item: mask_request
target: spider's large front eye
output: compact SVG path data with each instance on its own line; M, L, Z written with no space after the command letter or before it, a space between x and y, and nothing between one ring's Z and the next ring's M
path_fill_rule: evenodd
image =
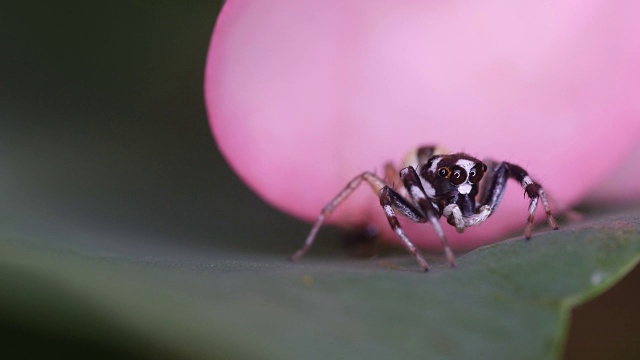
M469 181L473 184L478 183L483 177L484 173L486 170L486 165L482 163L475 165L469 172Z
M438 170L438 174L440 177L447 178L450 176L451 172L451 170L447 167L443 167Z
M459 185L465 182L467 177L466 171L461 167L457 166L456 165L453 169L450 179L451 182L455 185Z

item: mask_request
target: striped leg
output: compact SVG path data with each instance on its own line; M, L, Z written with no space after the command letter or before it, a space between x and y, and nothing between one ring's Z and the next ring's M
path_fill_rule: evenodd
M508 164L511 176L519 182L530 199L529 214L527 225L525 229L525 238L530 239L531 237L534 219L534 215L539 198L541 200L546 214L548 224L552 229L557 230L558 226L556 221L552 216L548 200L541 185L531 179L525 170L519 166L512 164Z
M296 261L306 253L312 245L318 232L326 217L330 215L343 201L347 199L349 195L359 187L363 180L367 182L376 194L384 187L388 185L375 174L370 172L364 172L354 178L353 178L341 192L323 208L318 217L305 241L304 246L288 258L291 261Z
M401 196L394 190L388 186L384 186L379 193L381 207L382 206L389 223L394 232L399 236L408 250L415 256L417 261L424 271L429 271L429 265L406 235L400 225L395 213L394 209L398 210L403 215L415 222L425 222L426 220L421 212Z
M419 177L415 169L409 166L400 171L400 177L414 204L419 208L426 220L430 222L436 233L444 250L448 262L451 266L455 266L455 257L446 238L438 220L439 217L439 213L434 204L428 199Z
M491 182L486 188L486 192L481 197L482 201L481 205L489 205L494 212L503 195L507 180L511 178L519 182L530 200L529 210L529 214L524 234L526 239L531 239L535 211L539 200L541 200L545 211L548 223L552 229L557 230L558 226L556 221L552 216L549 204L541 185L531 179L526 171L519 166L511 163L503 162L495 168L492 174Z

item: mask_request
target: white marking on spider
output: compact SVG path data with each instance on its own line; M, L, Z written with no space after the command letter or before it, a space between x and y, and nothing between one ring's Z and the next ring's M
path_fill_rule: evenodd
M440 162L442 158L440 157L436 157L432 162L431 166L428 170L431 172L435 172L437 168L438 163Z
M459 159L455 164L465 169L468 175L470 171L470 170L475 164L475 162L465 159Z
M417 186L412 186L410 187L411 195L416 199L424 199L426 198L424 194L421 189Z
M384 211L387 216L395 216L395 214L391 206L387 205L383 206Z
M523 188L525 188L529 185L533 184L533 182L531 178L529 176L525 176L523 179L521 184Z
M463 168L467 174L467 180L462 184L458 186L458 192L463 195L469 194L470 193L472 189L472 185L468 180L468 176L470 176L470 172L471 170L476 164L475 162L465 159L459 159L455 164Z
M434 198L436 193L435 189L434 188L431 184L431 183L425 180L424 178L420 177L420 180L424 190L426 194L429 198ZM433 206L437 208L437 205L435 205Z
M442 238L443 236L444 238L444 233L438 222L438 219L432 216L429 216L428 219L432 224L437 235Z
M534 198L532 199L531 200L529 210L529 214L532 215L534 214L536 209L538 200L540 198Z
M472 189L472 185L468 182L465 182L465 183L458 186L458 192L463 195L469 194L470 193Z

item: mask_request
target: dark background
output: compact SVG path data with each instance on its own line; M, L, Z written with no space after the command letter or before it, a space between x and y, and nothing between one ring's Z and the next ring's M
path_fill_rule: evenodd
M4 234L90 252L113 252L136 256L170 256L176 251L192 256L222 251L259 252L287 255L300 244L310 227L271 208L258 199L231 171L218 151L209 130L203 100L203 73L208 46L220 1L186 3L174 2L16 2L0 5L1 38L0 77L0 227ZM588 354L603 353L638 336L638 312L629 293L636 290L640 275L637 269L621 284L598 300L579 308L572 326L568 355L578 358ZM329 249L338 242L326 231L322 242ZM34 333L15 334L34 340Z
M1 213L4 219L12 219L11 226L23 225L22 230L65 231L69 225L88 233L108 231L123 235L125 248L132 241L146 241L129 235L143 233L154 242L163 241L206 246L212 245L244 249L249 245L257 251L281 251L297 244L307 231L307 226L271 209L257 198L229 169L217 149L209 129L203 101L203 73L210 37L221 1L209 1L185 5L178 2L74 3L41 3L15 2L12 9L3 4L0 17L3 28L0 92L1 143L0 148ZM231 239L262 239L251 243L227 241ZM104 246L115 246L111 238Z

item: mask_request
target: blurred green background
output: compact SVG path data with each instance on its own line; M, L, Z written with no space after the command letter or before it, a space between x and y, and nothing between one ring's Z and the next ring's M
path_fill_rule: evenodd
M1 39L0 77L0 236L8 241L57 253L80 254L84 257L111 257L120 261L144 259L170 261L180 264L211 261L239 254L285 257L300 244L310 227L267 206L243 185L224 162L210 134L203 101L203 72L208 45L221 2L46 2L18 1L0 4ZM639 315L631 294L638 294L639 273L637 269L612 291L577 310L570 335L568 356L579 358L585 354L597 354L640 339ZM47 354L70 355L101 353L105 358L134 356L172 357L170 353L141 354L122 344L137 343L107 322L82 318L91 312L81 307L71 311L62 304L51 303L51 311L66 311L88 326L107 327L103 331L124 340L118 346L89 339L54 336L36 319L21 319L0 312L5 343L5 350L23 351L22 343L46 344ZM48 284L37 277L0 268L2 287L14 289L27 281L47 295ZM335 232L325 232L319 249L344 257L337 249ZM1 294L15 297L29 304L29 291L21 294Z
M78 241L83 241L83 232L114 233L101 245L130 247L131 235L140 232L156 241L178 242L182 245L211 246L213 241L225 239L214 245L245 250L248 244L229 242L229 238L265 238L250 245L251 249L278 252L288 248L306 232L306 226L270 208L256 198L229 169L219 153L209 130L203 100L203 72L209 40L221 3L217 1L189 3L161 2L43 3L17 2L2 6L3 42L0 93L2 123L0 160L1 206L3 222L22 226L21 231L61 232L68 238L68 227L76 227ZM154 245L144 238L142 246ZM119 238L123 238L123 244L112 244Z

